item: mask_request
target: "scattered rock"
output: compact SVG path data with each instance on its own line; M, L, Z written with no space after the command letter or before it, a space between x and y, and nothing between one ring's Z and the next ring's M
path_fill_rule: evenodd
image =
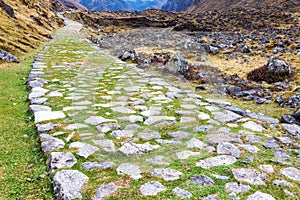
M100 168L101 169L107 169L112 167L115 166L115 163L107 161L103 162L84 162L82 166L82 169L87 170L92 170Z
M232 173L233 173L235 179L239 181L243 181L254 185L265 185L264 179L268 178L267 177L267 175L258 171L259 170L243 168L238 168L240 169L232 169Z
M120 187L121 186L116 186L115 184L111 182L112 183L105 184L99 185L101 186L97 189L96 196L91 200L102 200L106 198L107 197L111 196L111 194L117 191Z
M231 156L221 155L223 156L218 156L210 158L207 158L203 160L198 161L196 164L196 166L199 166L205 169L207 169L218 166L230 165L235 163L237 161L235 157Z
M116 170L118 175L120 174L124 174L128 175L133 179L137 179L142 178L142 174L141 176L142 171L141 171L139 166L137 165L132 164L128 163L122 163Z
M249 191L251 187L248 185L243 184L236 182L229 182L231 183L226 183L225 186L225 190L230 191L228 192L243 193Z
M175 170L168 168L157 168L150 172L150 175L156 177L162 177L165 181L176 180L180 178L180 177L183 173L176 170Z
M141 154L147 153L151 151L160 147L159 145L151 145L148 141L147 143L141 144L130 143L126 143L119 148L119 151L126 155Z
M282 174L289 178L289 179L300 182L300 170L296 168L292 167L288 167L290 168L284 168L280 170Z
M51 136L47 134L41 134L40 137L42 151L45 153L47 153L55 149L65 148L64 147L65 143L61 140Z
M204 187L213 186L215 185L214 181L210 178L204 175L194 175L192 176L191 176L190 180L194 183L200 186Z
M87 158L91 155L94 154L94 153L99 151L99 148L96 147L86 143L78 142L74 142L69 145L69 148L77 148L78 150L77 154L85 158Z
M259 192L261 191L257 191L252 195L248 196L247 200L275 200L275 198L274 198L270 195L265 193Z
M232 144L227 142L221 142L223 143L219 143L217 147L217 152L218 154L222 154L233 155L234 157L239 158L241 154L241 150L240 152L239 148Z
M152 196L156 195L161 192L166 190L166 187L161 184L160 182L155 181L151 181L146 183L142 185L141 184L140 190L143 195L148 196Z
M70 168L77 163L77 160L74 155L70 152L65 153L61 152L52 152L48 157L47 161L48 165L47 168L49 172L52 172L57 169L66 168Z

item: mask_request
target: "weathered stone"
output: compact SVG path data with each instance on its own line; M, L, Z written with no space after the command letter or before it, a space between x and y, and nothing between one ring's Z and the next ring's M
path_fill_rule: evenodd
M188 123L196 122L197 121L196 118L192 117L187 117L183 116L180 118L180 122L181 124Z
M270 165L260 165L259 168L265 172L268 173L272 173L270 174L274 173L274 168Z
M54 193L55 199L59 200L74 199L79 198L77 199L82 199L82 194L81 194L83 186L87 182L89 178L87 176L80 172L75 170L63 170L56 173L53 178Z
M241 118L242 118L242 116L230 111L226 111L226 113L220 113L222 112L215 113L215 119L218 121L225 123L235 121Z
M37 131L40 135L40 133L45 133L50 131L51 130L55 129L55 128L60 126L60 124L48 123L44 124L38 124L36 125Z
M202 125L204 126L199 126L195 127L194 131L195 129L195 132L207 132L215 128L213 127L215 126L209 125Z
M251 144L257 143L261 141L263 139L259 136L251 135L248 135L248 137L247 135L245 139Z
M151 145L148 141L147 143L141 144L130 143L126 143L119 148L119 151L126 155L138 154L142 154L147 153L151 151L160 147L159 145Z
M49 99L45 98L34 98L30 99L30 104L34 104L39 105L43 104Z
M128 108L119 106L120 107L114 107L110 109L114 112L116 112L124 114L133 114L137 112Z
M218 166L230 165L235 163L236 162L236 158L232 156L231 156L221 155L223 156L218 156L210 158L207 158L203 160L198 161L196 164L196 166L199 166L205 169L207 169Z
M140 190L142 194L143 195L148 196L152 196L156 195L161 192L166 190L166 187L164 186L159 182L155 181L151 181L146 183L142 185L141 184Z
M111 196L111 194L117 191L120 187L121 186L117 186L113 183L107 183L109 184L105 184L99 185L101 186L97 189L96 196L91 200L103 200L107 197Z
M284 180L274 180L273 183L273 185L281 186L292 187L294 186L289 182Z
M263 146L266 148L279 148L280 147L275 139L271 139L267 140L267 141L263 143Z
M196 138L193 138L187 142L187 147L190 148L197 148L201 149L207 146L205 143Z
M287 154L282 150L275 150L274 153L274 157L280 159L285 160L290 158L292 157Z
M172 191L173 193L181 198L192 198L193 195L189 192L178 187L174 188Z
M288 145L294 144L294 141L288 137L277 137L276 139L282 143Z
M116 130L111 133L110 134L111 136L117 138L115 139L119 139L128 137L130 137L128 138L133 137L134 133L134 131L130 130Z
M211 134L207 135L207 137L206 138L208 143L214 145L214 144L218 144L222 142L240 143L242 143L242 140L240 139L240 135L236 134L222 134L216 133L218 134Z
M111 140L93 140L93 142L97 145L101 146L102 147L104 151L110 152L114 152L116 151L115 148L114 142Z
M91 155L94 154L94 153L99 151L99 148L96 147L86 143L78 142L74 142L69 145L69 148L78 148L78 150L77 154L85 158L87 158Z
M210 195L209 195L201 199L202 200L218 200L216 195L214 194Z
M51 108L47 106L37 105L30 105L29 108L30 113L34 114L35 112L44 111L51 111Z
M207 113L200 112L198 115L198 119L201 120L209 120L210 119L210 115L206 114Z
M92 170L100 168L101 169L107 169L112 167L115 166L115 163L107 161L103 161L105 162L84 162L82 166L82 169L87 170Z
M257 191L252 195L248 196L247 200L275 200L275 198L274 198L270 195L265 193L259 192L261 191Z
M239 145L240 147L246 150L251 153L256 154L260 149L253 145Z
M292 167L288 167L290 168L284 168L280 170L282 174L286 176L288 178L292 180L300 182L300 170L296 168Z
M127 120L131 122L132 123L141 122L145 121L144 120L142 116L135 115L131 115L129 116L125 116L118 119L125 120Z
M225 186L225 190L230 191L228 192L243 193L249 191L251 187L248 185L243 184L236 182L229 182L231 183L226 183Z
M211 174L212 176L220 180L228 180L231 179L227 176L223 176L215 174Z
M84 121L86 123L92 125L97 125L102 123L111 122L116 122L116 120L108 119L106 119L100 116L92 116L90 117Z
M66 126L65 128L64 126L64 130L70 130L70 131L82 129L89 128L89 126L85 124L75 123L76 124L71 124Z
M143 123L146 125L151 125L156 123L160 121L176 121L176 118L171 116L151 116Z
M99 132L104 133L106 133L110 131L119 129L121 127L116 123L108 123L106 124L102 124L97 126L96 128Z
M119 174L125 174L130 176L131 178L136 179L142 178L142 174L141 176L142 171L141 171L139 166L137 165L132 164L128 163L122 163L116 170L118 175Z
M292 69L289 63L285 61L278 59L278 57L271 57L268 62L267 67L268 72L270 72L280 74L284 74L288 75L292 73Z
M140 132L142 133L138 133L138 137L144 140L148 140L161 138L161 136L159 132Z
M232 155L236 157L237 158L239 158L241 154L241 151L234 145L230 143L226 142L221 142L223 143L219 143L217 147L217 153L219 154L223 154Z
M176 132L167 133L167 135L165 136L177 139L187 139L189 135L189 133L187 132L178 131Z
M70 168L77 163L77 160L74 155L70 152L65 153L61 152L52 152L48 157L47 161L48 165L47 168L49 172L52 172L57 169L64 168Z
M171 140L165 140L161 139L157 139L154 141L162 145L178 144L182 143L181 142L180 140L173 140L175 139Z
M243 127L251 130L252 131L261 132L265 130L261 125L256 123L252 121L248 121L250 122L245 122L247 123L243 124Z
M67 116L61 111L38 111L34 113L35 121L37 123L39 122L52 120L61 119L65 118Z
M296 124L282 124L282 125L287 132L291 135L296 138L300 138L300 126Z
M199 152L185 151L180 152L176 153L177 158L180 159L187 159L192 156L198 156L202 154Z
M190 180L196 184L203 187L206 187L215 185L214 181L210 178L204 175L194 175L190 177Z
M150 175L156 177L162 177L165 181L176 180L180 178L180 177L183 173L176 170L175 170L168 168L157 168L150 172Z
M235 179L239 181L243 181L254 185L265 185L264 179L268 178L267 177L267 175L258 171L259 170L243 168L238 168L240 169L232 169L232 173L233 173Z
M169 165L169 163L165 161L163 161L164 157L162 156L155 156L155 157L147 159L146 158L146 162L148 162L154 165Z
M62 93L57 91L52 91L54 92L50 92L50 93L46 95L49 97L63 97L63 94Z
M206 103L207 102L211 104L215 104L225 106L230 106L231 104L230 103L223 100L216 99L218 100L214 99L206 99Z
M65 148L64 147L65 143L61 140L51 136L47 134L41 134L40 137L42 151L45 153L47 153L55 149Z

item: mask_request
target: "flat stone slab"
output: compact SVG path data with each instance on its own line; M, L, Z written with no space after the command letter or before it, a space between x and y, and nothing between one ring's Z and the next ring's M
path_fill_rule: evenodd
M241 150L240 152L239 148L232 144L227 142L221 142L223 143L219 143L217 147L217 152L218 154L222 154L231 155L237 158L239 158L241 154Z
M209 120L210 119L210 115L206 114L208 113L200 112L198 115L198 119L201 120Z
M192 198L193 196L191 193L178 187L175 188L171 191L176 195L181 198Z
M105 198L110 196L120 188L120 186L118 186L111 182L111 183L105 184L99 185L101 186L97 189L96 196L91 200L101 200L105 199Z
M45 133L51 130L55 129L55 128L60 126L60 124L48 123L44 124L36 124L37 131L40 135L40 133Z
M62 119L66 117L66 115L61 111L37 111L39 112L35 112L34 115L35 119L35 123L46 121L53 120Z
M239 145L240 147L251 153L256 154L257 154L257 153L260 149L253 145Z
M152 196L156 195L161 192L166 190L167 188L160 183L161 182L155 181L151 181L146 183L142 185L141 184L140 190L142 194L143 195L148 196Z
M167 133L166 136L171 138L180 139L187 139L189 136L189 132L178 131L176 132Z
M281 124L286 131L291 135L296 138L300 138L300 126L295 124Z
M243 193L249 191L251 187L248 185L243 184L236 182L229 182L231 183L226 183L225 186L225 190L226 190L230 192L239 193Z
M238 169L232 169L232 174L233 172L234 177L236 180L245 182L249 183L253 185L265 185L264 179L268 178L267 177L267 175L258 171L259 170L244 168L240 168Z
M192 123L197 121L196 118L192 117L188 117L182 116L180 119L180 123L183 123L181 124L186 123Z
M85 124L84 124L77 123L68 125L62 129L66 130L70 130L70 131L82 129L89 128L89 126Z
M126 137L130 138L133 137L134 133L134 131L132 130L117 130L113 131L111 134L110 132L110 136L117 138L115 139L128 138Z
M61 200L66 199L74 199L79 198L77 199L82 199L82 189L84 185L88 180L89 179L87 176L80 172L76 170L63 170L56 173L53 178L54 193L55 199Z
M124 174L128 175L133 179L138 179L142 178L141 172L142 174L142 172L139 166L137 165L132 164L128 163L122 163L116 170L118 175L120 174Z
M130 121L131 123L142 122L144 121L143 117L138 115L132 115L128 116L121 117L118 119L123 120Z
M148 142L143 144L130 143L126 143L119 148L119 151L126 155L141 154L147 153L151 151L160 147L159 145L152 145Z
M159 132L152 131L154 132L142 132L138 133L138 137L144 140L148 140L157 139L161 138L161 136Z
M97 130L102 133L106 133L110 131L119 129L120 128L119 124L115 123L108 123L106 124L101 124L96 127Z
M115 166L115 163L109 161L106 161L102 162L84 162L82 166L82 169L90 171L90 170L99 169L99 168L102 169L107 169L112 167Z
M160 156L158 155L152 158L146 159L146 162L148 162L154 165L169 165L169 163L163 160L164 158L164 156Z
M185 159L189 159L187 158L194 156L198 156L202 154L199 152L187 151L184 151L176 153L177 158L182 160Z
M56 91L52 91L54 92L50 92L49 94L46 95L49 97L63 97L63 93Z
M65 143L60 139L59 139L47 134L41 134L40 137L42 151L45 153L47 153L55 149L59 149L64 148Z
M147 125L151 125L161 121L176 121L176 118L172 116L151 116L146 120L145 120L144 124Z
M44 111L52 111L52 110L49 106L35 105L30 105L29 108L30 113L34 114L35 112Z
M69 145L69 148L77 148L78 150L77 154L85 158L87 158L91 155L94 154L94 153L99 151L99 148L96 147L86 143L78 142L74 142Z
M238 143L242 143L242 141L240 135L236 134L229 134L218 133L214 134L210 134L206 136L207 141L208 143L213 145L218 144L223 142Z
M214 186L215 184L213 180L209 177L204 175L195 175L191 176L190 180L196 184L203 187Z
M116 112L124 114L133 114L137 112L135 111L125 107L119 106L117 107L113 107L110 109L114 112Z
M265 130L262 125L256 123L252 121L248 121L250 122L245 122L247 123L243 124L243 127L248 129L252 131L259 132L263 132Z
M261 191L257 191L252 195L248 196L247 200L274 200L276 199L269 194L260 192Z
M288 167L290 168L284 168L280 170L281 173L288 178L292 180L300 182L300 170L296 168L292 167Z
M224 166L233 164L237 161L235 157L233 156L221 155L223 156L218 156L210 158L207 158L203 160L198 161L196 164L196 166L199 166L205 169L207 169L218 166Z
M173 169L167 168L157 168L150 172L150 175L156 177L162 177L165 181L178 180L183 173Z
M101 146L102 147L104 151L109 152L114 152L116 151L114 143L112 140L93 140L93 142L97 145Z
M242 116L230 111L226 111L226 113L220 113L222 112L215 113L215 115L214 119L221 122L225 123L235 121L241 118L242 118Z
M226 106L230 106L231 104L228 102L223 100L211 99L205 99L205 101L211 104L214 104Z
M196 138L193 138L187 142L187 148L196 148L201 149L207 146L207 144L206 144L200 140Z
M116 120L108 119L104 118L100 116L92 116L88 118L84 121L84 122L91 125L96 125L108 122L117 122Z
M260 165L259 168L260 169L267 173L271 173L270 174L274 173L274 169L272 165Z
M77 160L74 155L70 152L65 153L61 152L52 152L48 157L47 161L48 165L47 167L49 172L52 172L57 169L66 168L70 168L77 163Z

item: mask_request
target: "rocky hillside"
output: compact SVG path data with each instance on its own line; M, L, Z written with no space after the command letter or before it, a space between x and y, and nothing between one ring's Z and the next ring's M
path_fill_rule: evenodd
M194 0L168 0L165 5L162 6L162 9L165 10L175 12L181 12L185 11L192 5L193 5Z
M80 0L79 2L90 10L101 11L111 11L126 10L130 10L129 6L126 4L124 0L92 0L94 1L88 0Z
M206 11L221 10L228 10L234 8L257 7L255 8L263 7L278 6L291 8L296 6L296 5L300 6L300 2L297 0L216 0L194 0L194 1L193 5L189 7L187 11L193 13Z
M58 0L60 3L69 8L77 10L88 10L88 9L77 1L75 0Z
M61 6L56 1L48 0L13 0L15 1L7 0L0 0L0 49L10 53L18 57L31 50L37 47L50 38L51 38L51 35L56 28L63 25L63 20L56 15L55 9L57 9ZM0 58L0 66L2 62Z

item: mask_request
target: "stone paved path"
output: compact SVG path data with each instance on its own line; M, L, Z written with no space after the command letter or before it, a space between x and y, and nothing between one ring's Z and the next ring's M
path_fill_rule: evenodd
M56 33L55 37L38 55L30 72L28 84L31 89L29 97L31 104L29 109L34 115L38 133L40 134L41 148L48 157L47 164L48 171L53 181L55 199L73 199L77 198L90 199L180 199L184 198L197 199L297 199L300 195L299 126L284 125L285 129L280 125L278 120L253 113L249 113L231 106L229 102L213 99L204 99L188 88L148 72L117 60L104 51L96 48L89 43L79 34L80 24L67 20L67 26Z

